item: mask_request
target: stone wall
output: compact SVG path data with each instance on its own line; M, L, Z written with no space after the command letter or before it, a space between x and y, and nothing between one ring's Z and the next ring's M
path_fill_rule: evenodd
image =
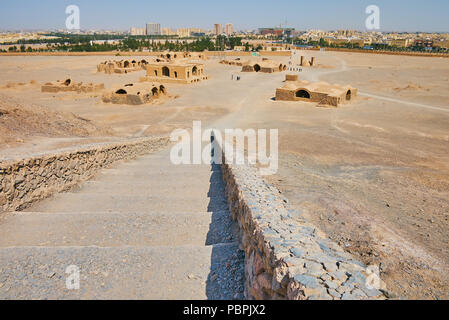
M285 82L286 81L297 81L299 80L299 76L296 74L286 74Z
M241 232L242 248L245 252L245 294L248 299L285 299L289 300L324 299L329 300L352 299L385 299L382 291L366 287L368 284L376 282L364 264L356 260L339 246L328 239L321 231L301 217L301 214L288 208L287 200L281 196L278 190L264 181L259 175L257 169L249 166L222 164L223 177L226 185L226 193L233 217L238 223Z
M296 101L296 91L294 90L289 90L281 88L277 88L276 91L276 95L275 97L276 101Z
M68 149L52 154L40 155L26 159L6 161L0 161L0 211L11 211L23 209L34 202L45 198L55 193L70 189L75 185L92 177L98 170L111 164L116 161L132 159L140 155L156 151L166 146L169 141L168 137L156 137L136 139L113 144L99 144L87 146L73 150Z

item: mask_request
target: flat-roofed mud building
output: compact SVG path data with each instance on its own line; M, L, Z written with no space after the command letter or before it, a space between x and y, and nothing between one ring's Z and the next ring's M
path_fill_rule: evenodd
M208 59L206 55L204 53L200 52L165 52L161 54L160 53L159 58L165 59L173 61L174 60L188 59L199 60L206 60Z
M96 92L100 91L104 89L104 85L103 83L95 85L92 83L83 84L83 82L76 83L70 79L66 79L65 81L59 81L59 80L54 83L50 82L45 83L41 88L41 92L53 93L64 92L72 92L83 93Z
M260 61L256 60L250 60L246 62L242 63L242 72L255 72L270 73L286 71L287 70L287 66L285 64L264 58Z
M141 81L160 82L166 83L170 83L189 84L209 79L207 75L205 75L204 69L204 65L195 63L187 62L161 62L159 63L150 63L146 66L147 76L142 78L141 77Z
M234 66L241 66L239 67L243 66L243 62L244 63L240 58L237 58L233 60L227 60L225 59L220 61L219 63L222 64Z
M294 81L287 80L284 85L276 90L276 101L300 101L313 102L318 104L318 106L330 106L337 107L341 104L350 103L357 96L358 90L350 86L345 86L335 85L324 82L312 82L298 80L293 75L286 78Z
M167 90L165 86L159 83L131 83L123 86L112 89L113 90L102 95L102 102L109 103L118 104L137 105L148 104L162 98L167 95Z
M148 63L148 61L144 59L140 60L131 60L109 61L105 61L97 65L97 72L103 72L107 74L126 74L132 72L145 70L145 68Z

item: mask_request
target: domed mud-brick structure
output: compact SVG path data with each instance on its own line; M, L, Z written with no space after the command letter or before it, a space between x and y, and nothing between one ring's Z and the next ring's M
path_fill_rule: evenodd
M159 83L131 83L123 86L112 89L112 91L105 93L102 98L102 102L109 103L118 104L137 105L148 104L157 100L167 95L167 90L165 86Z
M318 106L329 106L338 107L338 105L352 102L357 95L357 89L350 86L342 86L330 84L326 82L316 82L312 83L307 81L296 80L290 81L290 79L296 78L289 75L288 76L284 85L276 90L276 101L302 101L318 103Z

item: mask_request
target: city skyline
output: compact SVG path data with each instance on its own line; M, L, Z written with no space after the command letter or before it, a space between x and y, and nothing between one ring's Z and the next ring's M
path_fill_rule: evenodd
M261 27L273 27L286 26L302 30L318 29L326 30L350 29L364 31L366 17L365 8L373 3L380 7L381 18L380 31L415 32L449 32L449 20L446 15L449 10L449 2L442 0L434 0L426 3L414 0L407 1L405 6L404 1L366 1L346 0L335 3L329 0L325 0L318 3L280 0L275 3L268 1L249 1L241 2L229 0L224 7L220 4L197 0L187 2L174 0L170 3L148 2L129 0L124 6L115 1L98 0L93 3L85 0L69 1L42 0L38 2L26 0L18 0L3 5L0 15L0 30L36 30L65 29L65 8L69 5L74 4L80 6L81 30L128 30L132 27L143 27L150 22L159 23L162 28L179 28L194 27L211 30L216 22L224 26L228 23L232 23L235 30L252 30ZM45 15L35 14L44 11Z

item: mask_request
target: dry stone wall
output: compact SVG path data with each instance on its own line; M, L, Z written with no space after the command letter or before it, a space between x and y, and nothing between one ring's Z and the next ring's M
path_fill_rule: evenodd
M241 247L245 252L245 294L248 299L269 299L304 300L309 299L326 300L384 299L384 293L371 287L365 265L355 259L304 219L301 214L288 208L287 200L281 196L278 190L264 181L259 175L257 169L249 166L225 164L222 165L223 176L226 186L226 193L233 218L239 224L242 241Z
M168 137L155 137L153 138L144 138L125 141L118 143L104 143L87 146L74 150L61 151L53 154L40 155L26 159L4 161L0 161L0 211L10 211L23 209L34 202L45 198L55 193L70 189L75 185L92 177L100 169L120 160L132 159L140 155L160 150L169 143Z

